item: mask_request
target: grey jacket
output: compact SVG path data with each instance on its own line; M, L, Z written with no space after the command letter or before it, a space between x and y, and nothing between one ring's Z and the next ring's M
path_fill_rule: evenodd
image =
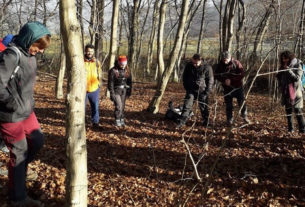
M299 59L294 58L289 66L289 70L288 68L287 71L281 72L277 74L278 84L279 82L280 91L282 94L282 105L284 105L287 107L303 108L303 90L301 81L303 72L302 67L302 63ZM289 92L289 84L292 83L296 94L296 97L294 103L291 102ZM280 68L281 71L284 68Z
M34 105L33 92L33 88L35 80L36 72L37 65L35 56L31 56L20 48L19 48L21 56L20 57L19 64L20 68L15 75L15 77L11 79L13 72L16 67L16 62L17 57L16 53L8 49L3 52L3 56L0 60L3 59L0 62L1 73L0 78L0 122L16 122L21 121L25 119L30 115L33 110Z

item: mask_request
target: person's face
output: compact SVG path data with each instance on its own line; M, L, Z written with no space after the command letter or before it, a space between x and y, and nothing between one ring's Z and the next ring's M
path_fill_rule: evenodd
M127 60L125 61L120 61L118 62L119 66L123 69L127 66Z
M199 59L200 60L192 59L192 62L193 66L198 67L201 65L201 60Z
M225 63L226 65L229 64L229 63L231 59L229 58L223 58L224 65Z
M288 65L289 59L290 58L282 57L282 61L284 65Z
M31 45L29 49L29 53L34 56L39 53L43 53L45 49L42 49L40 48L36 45Z
M85 56L89 59L91 59L93 57L94 53L94 49L92 48L87 48L85 52Z

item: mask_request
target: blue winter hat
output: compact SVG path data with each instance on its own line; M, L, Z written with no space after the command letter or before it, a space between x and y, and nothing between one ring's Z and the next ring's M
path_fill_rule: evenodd
M7 35L3 38L2 43L3 44L6 46L8 46L8 45L12 40L14 36L13 34L9 34Z

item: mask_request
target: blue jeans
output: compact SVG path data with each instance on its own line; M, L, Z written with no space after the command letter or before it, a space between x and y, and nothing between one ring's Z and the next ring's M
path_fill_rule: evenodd
M98 124L99 122L99 99L100 89L99 87L96 91L92 92L87 92L86 95L85 106L86 106L88 99L91 107L91 119L93 123Z

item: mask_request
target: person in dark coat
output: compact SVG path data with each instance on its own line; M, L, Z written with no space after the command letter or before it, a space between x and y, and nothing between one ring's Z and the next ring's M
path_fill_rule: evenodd
M305 129L304 118L302 113L303 103L303 92L301 80L303 72L302 67L302 62L296 58L292 52L288 51L285 51L280 54L280 71L277 75L279 86L280 91L282 94L282 105L284 105L286 113L288 126L288 131L291 132L293 131L293 122L292 116L293 110L296 115L296 117L298 124L300 133L304 133Z
M232 58L228 51L224 51L221 57L221 61L217 65L215 71L215 78L220 81L223 87L224 99L226 106L227 125L230 126L233 124L233 98L236 98L239 106L241 107L245 99L244 98L243 80L244 76L244 70L242 65L239 61ZM241 110L241 115L243 118L244 122L248 124L251 123L247 115L247 108L245 102Z
M41 22L29 22L22 27L18 34L14 38L7 49L3 53L1 64L0 85L0 132L10 152L10 160L8 165L9 189L9 197L12 202L10 206L21 207L25 207L32 206L39 207L43 206L40 201L30 198L27 194L26 185L26 181L28 165L35 157L35 156L42 147L44 142L44 137L34 111L34 101L33 96L37 66L35 54L42 53L50 44L50 32Z
M131 97L132 85L132 77L129 68L127 64L127 57L125 56L119 56L117 61L115 61L115 66L109 70L108 77L108 89L110 92L110 98L113 102L115 107L114 115L115 119L115 123L117 127L125 126L124 114L126 97L127 98Z
M177 128L184 126L186 123L192 110L193 105L195 100L198 100L198 102L202 117L204 126L207 126L209 122L208 96L211 91L213 87L214 80L212 67L205 61L203 59L199 54L194 54L191 61L185 67L183 74L183 85L186 91L182 113Z

